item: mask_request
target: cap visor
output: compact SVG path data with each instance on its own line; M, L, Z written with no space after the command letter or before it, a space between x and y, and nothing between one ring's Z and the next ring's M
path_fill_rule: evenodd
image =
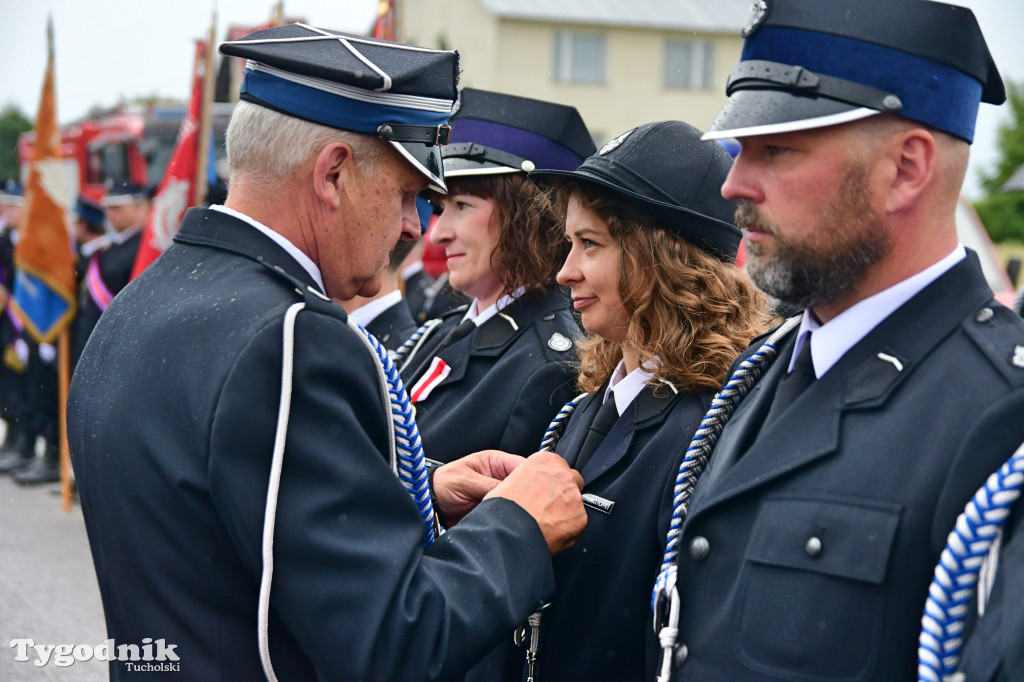
M733 93L729 98L707 132L702 136L702 140L713 140L799 131L847 123L880 113L876 110L857 106L826 98L801 96L778 90L742 90Z
M523 168L516 168L488 161L482 161L460 157L443 157L444 173L446 177L482 176L523 172Z
M444 175L440 147L436 145L428 145L420 143L390 141L391 145L420 172L428 179L429 189L437 193L446 194L447 190L444 180Z

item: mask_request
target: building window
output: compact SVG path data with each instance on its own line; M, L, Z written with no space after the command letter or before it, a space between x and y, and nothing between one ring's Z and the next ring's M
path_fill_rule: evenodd
M670 40L666 42L664 83L668 87L676 87L692 89L711 89L715 86L713 82L714 66L714 42L699 40Z
M604 83L606 79L606 38L604 34L560 30L555 32L554 59L554 80L561 82L590 83Z

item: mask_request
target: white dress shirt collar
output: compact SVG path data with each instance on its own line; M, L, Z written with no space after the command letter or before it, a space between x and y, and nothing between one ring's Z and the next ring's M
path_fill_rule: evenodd
M349 319L365 328L383 312L402 300L402 295L399 290L395 290L379 298L369 302L348 314Z
M321 292L325 291L321 273L317 265L305 254L286 238L254 219L246 215L225 206L216 204L209 207L209 208L232 216L247 223L265 235L279 245L303 267L319 287Z
M804 311L788 370L791 371L803 344L810 334L811 355L816 377L820 378L840 360L845 353L900 307L967 256L963 244L959 244L949 255L926 269L854 305L823 325L819 323L809 310Z
M624 360L620 360L613 373L603 397L602 404L607 401L609 394L614 397L618 414L622 415L636 397L652 379L659 363L657 358L652 358L636 369L627 374Z
M520 288L510 294L501 297L493 304L484 310L478 312L478 299L473 299L466 313L461 321L472 320L476 326L480 326L493 317L509 305L518 297L524 293L525 288Z

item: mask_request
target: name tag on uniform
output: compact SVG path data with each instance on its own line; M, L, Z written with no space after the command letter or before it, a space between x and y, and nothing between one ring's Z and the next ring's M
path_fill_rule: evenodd
M610 515L613 509L615 502L590 493L586 493L582 495L582 501L585 506Z
M441 383L451 373L451 367L439 357L434 357L428 370L415 385L410 392L410 401L414 403L421 401L427 398L434 388Z

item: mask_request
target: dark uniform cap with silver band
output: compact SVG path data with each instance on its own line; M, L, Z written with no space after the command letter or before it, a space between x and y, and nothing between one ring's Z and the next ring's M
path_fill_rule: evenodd
M492 175L505 173L526 172L539 168L574 169L597 148L578 111L574 107L496 92L467 88L462 91L459 106L452 120L451 142L443 151L445 175L450 177Z
M721 188L732 165L732 159L719 143L701 140L701 131L681 121L664 121L644 124L615 138L573 171L544 169L531 173L530 177L541 183L551 183L559 178L574 178L599 185L612 191L639 210L654 217L661 226L726 262L734 262L742 234L733 222L737 204L721 197Z
M0 203L10 206L22 206L24 200L22 187L12 179L0 186Z
M114 183L107 189L101 204L105 207L125 206L146 199L148 196L146 188L141 185L131 181L126 180L122 180Z
M440 147L447 142L450 130L447 124L457 97L459 60L457 52L427 49L317 28L298 23L261 30L220 46L221 53L247 59L245 77L240 92L241 99L305 120L343 130L377 136L390 142L399 153L427 177L434 192L445 192Z
M704 138L715 139L787 132L845 123L880 113L894 114L923 123L972 142L979 102L999 104L1005 100L1004 86L973 13L969 8L924 0L755 0L748 26L742 31L745 40L740 63L732 70L727 87L728 100Z

